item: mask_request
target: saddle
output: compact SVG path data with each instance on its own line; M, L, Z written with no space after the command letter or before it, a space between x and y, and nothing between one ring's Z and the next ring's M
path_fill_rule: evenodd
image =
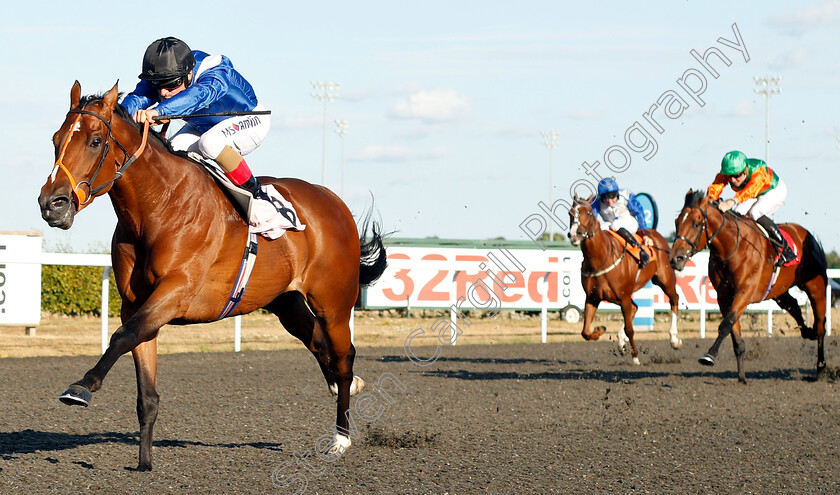
M616 232L608 229L609 233L614 236L632 257L638 262L640 257L640 249L634 246L628 244L622 236ZM648 253L650 262L651 263L656 261L656 251L650 246L646 245L643 238L635 232L633 235L639 245Z
M254 200L251 193L233 184L214 163L194 153L190 153L190 157L204 166L214 180L249 227L250 232L255 233L272 240L280 237L287 231L303 231L306 226L302 223L290 202L280 194L275 187L263 184L263 191L271 198L271 202Z
M801 252L790 234L779 225L779 231L787 244L795 254L795 258L791 261L787 262L782 266L795 266L801 262ZM774 247L777 252L776 253L774 259L774 263L778 265L779 260L781 257L781 250L769 236L763 227L756 222L756 224L762 234Z

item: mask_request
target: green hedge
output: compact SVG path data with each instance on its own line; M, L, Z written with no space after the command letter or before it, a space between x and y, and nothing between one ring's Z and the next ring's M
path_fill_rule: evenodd
M75 315L101 315L101 290L103 267L55 265L42 265L42 311L56 314ZM115 282L113 270L109 277L109 316L119 316L121 301Z

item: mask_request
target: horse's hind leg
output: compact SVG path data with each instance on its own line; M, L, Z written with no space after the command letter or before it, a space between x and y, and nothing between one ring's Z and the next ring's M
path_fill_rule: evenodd
M809 298L814 316L814 323L813 330L817 344L817 380L821 380L826 378L825 370L826 366L824 347L825 327L826 319L825 315L826 309L826 286L827 280L821 276L819 276L806 283L804 288Z
M314 355L330 390L335 396L338 392L337 381L330 365L330 358L327 348L327 344L324 337L326 325L322 318L316 318L308 307L302 294L296 291L282 294L265 308L276 315L281 323L289 333L299 339ZM355 377L351 386L351 395L355 395L364 388L364 382L360 377Z
M350 430L349 406L353 385L358 380L364 387L364 382L353 374L353 367L355 355L355 347L351 344L349 326L350 311L348 307L347 314L331 318L325 317L327 349L329 354L331 369L336 379L337 391L337 406L336 433L334 443L329 452L333 454L341 454L351 443L350 437L353 432Z
M816 334L812 328L807 327L807 325L802 314L800 306L796 300L789 292L786 292L773 299L779 306L793 317L801 333L802 337L811 340L816 340Z
M156 389L157 355L157 338L141 344L131 351L134 359L137 383L137 414L140 426L140 450L137 471L148 471L152 469L152 449L153 429L158 414L159 396Z

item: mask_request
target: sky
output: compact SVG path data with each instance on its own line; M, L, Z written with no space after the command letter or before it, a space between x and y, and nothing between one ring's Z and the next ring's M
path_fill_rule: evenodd
M0 171L4 185L0 200L0 231L43 231L46 250L107 251L116 220L108 197L101 197L79 214L68 232L50 228L41 219L36 199L55 162L51 137L66 117L71 85L78 79L84 95L104 92L118 81L121 92L133 90L146 47L157 38L176 35L195 49L227 56L254 87L261 103L272 111L270 136L247 160L256 174L299 178L320 184L326 156L326 185L341 195L356 215L364 211L373 199L384 228L398 237L529 240L521 224L543 212L537 204L570 198L570 189L585 195L593 174L616 177L621 187L651 194L659 205L659 231L670 234L688 189L707 188L727 151L737 150L764 160L767 106L753 78L781 76L781 91L769 100L769 164L788 185L788 200L774 216L776 220L798 222L815 233L828 251L840 249L834 202L840 171L840 73L835 50L840 44L840 1L728 1L608 2L508 1L224 2L206 0L197 8L186 2L161 3L143 11L137 2L22 2L0 20L0 114ZM312 81L340 82L337 99L325 105L312 96ZM556 132L556 148L544 146L540 132ZM347 120L347 134L340 138L335 121ZM706 58L716 77L691 54Z

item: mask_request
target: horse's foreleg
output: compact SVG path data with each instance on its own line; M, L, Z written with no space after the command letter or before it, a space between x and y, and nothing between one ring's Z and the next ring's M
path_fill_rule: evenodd
M83 378L69 387L59 398L64 404L88 406L91 399L91 394L99 389L106 375L120 357L142 343L154 339L162 326L178 316L182 305L186 304L190 298L182 290L188 283L185 277L170 276L160 280L154 292L132 317L123 323L113 334L108 347L95 366L85 374Z
M135 366L138 393L137 398L137 414L140 426L140 441L139 462L137 467L138 471L147 471L152 469L152 449L153 429L158 414L159 396L156 389L157 353L157 338L139 345L132 350Z
M677 327L678 319L678 312L679 296L676 290L675 281L675 277L672 275L669 283L664 283L659 276L653 277L653 283L661 288L668 297L669 298L671 313L671 321L669 329L670 344L673 349L681 349L683 342L678 336L678 331Z
M718 354L720 346L725 338L730 335L734 322L737 321L733 314L728 312L719 326L717 338L705 355L701 356L698 360L700 364L708 366L714 366L716 358Z
M638 350L635 343L634 334L633 319L637 309L635 302L633 302L631 298L627 298L622 301L621 307L624 323L624 331L630 344L634 364L639 365L640 363L638 356Z
M606 330L605 326L600 326L592 330L591 325L597 310L600 300L588 297L585 303L583 329L581 333L582 337L586 340L598 340L600 337Z
M734 353L736 357L739 382L746 384L745 372L743 363L746 346L741 334L740 321L738 320L733 324L732 329L731 336L733 344Z

